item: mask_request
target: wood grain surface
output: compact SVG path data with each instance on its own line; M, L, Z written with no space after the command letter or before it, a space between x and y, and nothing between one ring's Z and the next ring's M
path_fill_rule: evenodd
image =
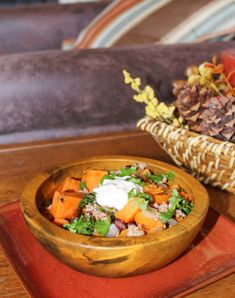
M5 145L0 146L0 206L9 202L19 200L20 194L26 184L32 177L45 170L63 164L72 162L79 159L95 155L120 154L141 156L158 159L163 161L173 163L162 149L156 143L149 134L137 131L131 131L122 133L108 134L88 137L84 137L62 140L42 142L37 142L11 146ZM5 257L2 249L0 249L0 297L29 297L26 293L13 270ZM188 297L235 297L235 274L224 278L189 295ZM226 192L209 187L207 187L210 197L210 206L231 220L235 220L235 196Z

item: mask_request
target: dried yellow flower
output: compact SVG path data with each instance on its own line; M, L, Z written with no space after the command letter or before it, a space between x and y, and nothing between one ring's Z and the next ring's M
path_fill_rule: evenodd
M124 81L126 84L130 84L132 89L138 93L133 96L134 100L141 103L145 103L146 105L145 109L146 115L147 115L155 119L159 120L178 126L178 127L183 126L183 119L182 117L178 118L175 116L175 106L171 105L166 105L165 103L161 102L159 104L159 101L155 94L155 93L152 87L148 85L143 89L141 89L141 79L139 78L132 78L130 74L130 73L123 69Z
M229 74L227 77L224 73L224 68L223 64L217 64L217 58L215 55L212 59L212 62L205 62L199 65L198 67L194 65L188 68L186 72L186 74L188 78L188 82L190 86L199 85L208 89L212 89L215 93L217 95L230 95L234 96L235 92L235 88L232 87L229 81Z
M207 66L209 63L210 62L207 62L200 64L198 67L199 74L205 79L210 80L212 77L213 70L212 68Z

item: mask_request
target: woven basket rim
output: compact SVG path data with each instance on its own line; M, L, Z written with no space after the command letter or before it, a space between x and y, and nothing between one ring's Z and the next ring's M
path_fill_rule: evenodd
M181 127L177 127L172 124L167 123L161 120L155 119L149 116L145 115L144 117L140 118L137 122L136 126L139 128L140 124L140 122L145 121L145 122L147 121L153 123L155 122L158 123L165 125L166 127L168 126L175 130L181 130L185 132L189 137L194 137L196 138L203 137L209 141L210 142L217 144L229 144L232 148L233 146L235 151L235 143L234 143L227 141L220 140L216 138L204 134L200 134L189 129L188 129Z
M206 184L210 184L213 186L219 187L235 194L235 144L228 141L224 141L202 134L197 133L187 129L169 124L163 121L154 119L146 115L137 122L137 127L144 131L148 131L152 136L162 149L166 151L172 158L176 165L185 169L198 179Z

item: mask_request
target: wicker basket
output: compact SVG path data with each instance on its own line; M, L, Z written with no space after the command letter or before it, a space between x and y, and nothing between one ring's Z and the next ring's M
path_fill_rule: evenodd
M203 182L226 190L235 194L235 144L228 142L223 142L214 138L203 135L184 129L175 127L166 123L146 117L137 121L137 127L144 131L149 132L157 142L171 157L178 166L183 168L190 172L199 180Z

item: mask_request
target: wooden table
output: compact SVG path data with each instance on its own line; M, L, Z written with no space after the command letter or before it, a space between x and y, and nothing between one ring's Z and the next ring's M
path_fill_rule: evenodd
M120 154L142 156L161 160L172 163L169 157L159 147L149 134L138 131L131 131L127 132L107 134L103 135L60 140L43 142L36 142L18 145L0 145L0 206L13 201L19 200L20 194L23 188L30 179L38 173L51 167L94 155ZM0 247L0 297L28 297L24 289L20 283L15 273L7 261L2 249ZM189 295L191 297L226 297L235 297L235 274L224 278ZM230 194L207 186L211 200L210 205L220 213L233 220L235 219L235 196Z

